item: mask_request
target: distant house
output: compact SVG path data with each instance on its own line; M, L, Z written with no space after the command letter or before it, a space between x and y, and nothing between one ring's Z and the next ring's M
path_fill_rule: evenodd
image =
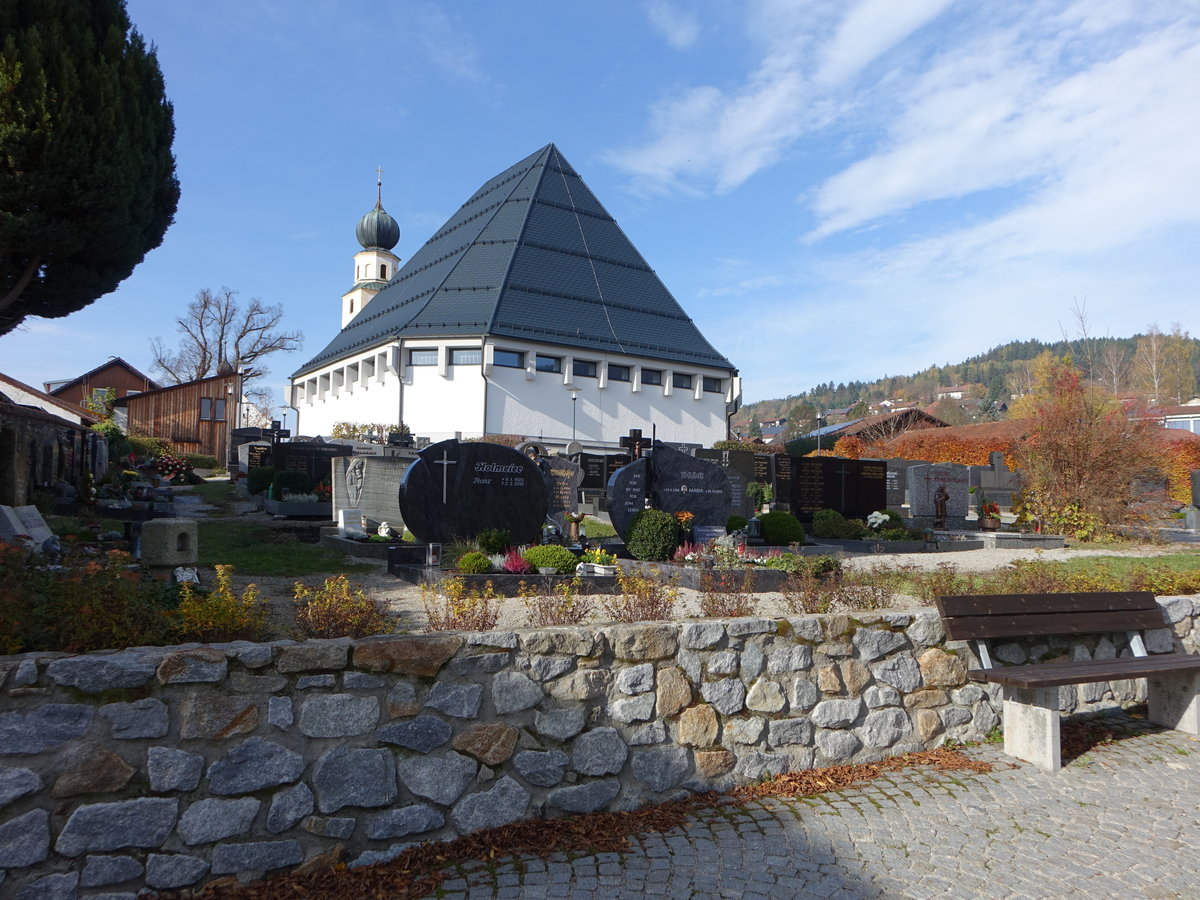
M231 428L238 427L242 375L229 373L129 395L117 401L117 408L127 411L128 431L166 440L180 453L193 453L216 457L221 462L228 458Z
M973 393L977 393L982 390L982 386L977 384L967 384L940 388L938 388L936 394L936 400L952 399L953 400L961 400L967 398Z
M1195 400L1182 406L1164 407L1153 410L1153 415L1159 419L1161 424L1164 428L1188 431L1195 434L1200 434L1200 400Z
M45 393L65 402L86 408L86 400L103 394L109 387L115 391L117 400L135 393L156 389L158 385L123 359L113 356L107 362L73 379L44 382Z
M948 427L947 423L918 409L904 410L825 426L802 436L807 439L815 439L819 437L831 447L837 439L847 436L856 436L867 444L886 442L906 432L920 429Z

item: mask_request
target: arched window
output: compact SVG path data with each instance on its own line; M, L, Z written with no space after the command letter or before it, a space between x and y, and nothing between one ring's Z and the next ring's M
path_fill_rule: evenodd
M381 264L380 269L380 279L387 279L387 268L386 264Z
M353 297L349 301L349 313L354 314L354 306L355 306Z

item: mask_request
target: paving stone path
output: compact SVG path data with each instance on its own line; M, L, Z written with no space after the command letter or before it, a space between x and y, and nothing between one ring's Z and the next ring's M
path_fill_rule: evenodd
M995 764L992 773L904 771L856 788L802 800L771 800L721 811L668 834L635 837L633 851L541 859L522 857L460 867L443 885L442 900L488 898L698 898L1014 898L1200 898L1200 741L1178 733L1150 730L1143 721L1120 715L1107 720L1133 732L1114 744L1097 747L1051 775L1012 761L993 747L973 748L969 754Z

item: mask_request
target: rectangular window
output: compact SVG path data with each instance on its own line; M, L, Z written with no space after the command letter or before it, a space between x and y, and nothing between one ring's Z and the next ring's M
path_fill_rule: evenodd
M524 364L525 356L524 352L499 349L495 349L493 357L494 365L503 367L524 368Z
M202 397L200 401L200 420L211 420L212 416L212 399L207 397Z
M643 368L641 371L641 383L644 385L662 385L662 380L663 372L659 370Z
M608 378L611 381L627 382L630 381L631 371L629 366L609 364L607 368Z
M553 356L538 354L536 357L536 370L540 372L558 373L562 373L562 358Z
M477 348L450 349L450 361L451 365L480 365L482 362L482 350Z
M692 389L692 376L689 374L674 372L672 375L672 384L674 388L681 389Z
M573 360L572 369L573 376L593 378L597 377L597 363L593 361L581 360Z
M707 376L703 378L703 390L706 392L719 393L723 393L723 383L722 379Z
M217 398L214 405L215 409L214 414L214 419L217 421L226 421L226 398Z
M409 364L412 366L433 366L438 364L438 349L414 349L409 351Z

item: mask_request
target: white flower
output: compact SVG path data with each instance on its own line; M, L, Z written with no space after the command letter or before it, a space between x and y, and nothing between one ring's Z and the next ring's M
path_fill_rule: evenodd
M879 511L874 511L867 516L866 523L871 529L878 529L888 522L890 517L884 513Z

